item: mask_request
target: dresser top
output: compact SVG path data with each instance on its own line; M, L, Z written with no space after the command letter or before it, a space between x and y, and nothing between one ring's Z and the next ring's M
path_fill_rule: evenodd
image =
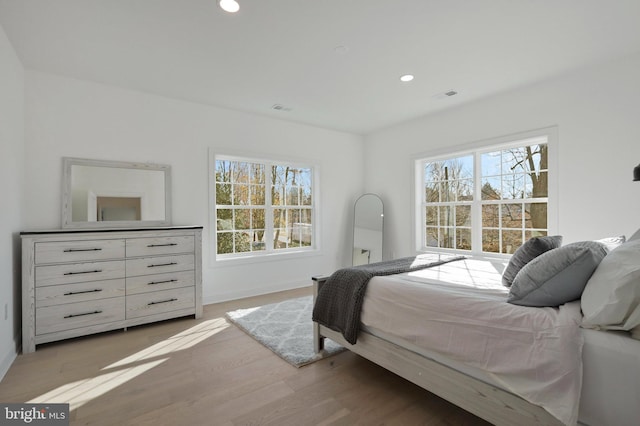
M35 230L21 231L20 236L33 235L56 234L70 234L93 233L125 232L138 231L155 231L178 230L203 229L203 226L167 226L145 227L117 228L105 228L83 229L64 229L42 230Z

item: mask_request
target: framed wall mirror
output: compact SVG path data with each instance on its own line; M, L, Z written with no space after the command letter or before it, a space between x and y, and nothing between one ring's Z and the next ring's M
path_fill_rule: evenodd
M383 226L384 210L383 203L380 197L375 194L368 193L359 197L356 201L354 207L354 229L352 262L354 266L383 261Z
M171 170L169 165L165 165L125 162L85 159L65 157L63 161L62 216L62 228L146 227L153 226L166 226L171 224Z

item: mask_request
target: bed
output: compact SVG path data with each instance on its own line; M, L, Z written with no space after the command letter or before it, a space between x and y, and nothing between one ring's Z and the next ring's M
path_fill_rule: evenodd
M314 342L317 353L322 350L325 337L496 425L542 425L581 424L592 426L616 426L637 425L640 419L640 341L632 339L628 331L586 329L580 326L583 320L580 299L555 307L529 307L506 303L510 290L502 284L502 276L508 260L469 257L428 268L396 274L372 277L368 282L359 319L360 330L356 343L347 341L343 333L314 321ZM313 280L316 299L329 278L316 276ZM573 277L577 271L568 270Z

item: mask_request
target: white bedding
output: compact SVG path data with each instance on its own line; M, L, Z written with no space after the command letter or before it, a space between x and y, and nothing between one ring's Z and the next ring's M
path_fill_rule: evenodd
M579 326L582 317L579 302L573 302L557 308L532 308L513 305L506 302L508 291L501 283L501 274L507 262L470 258L410 273L372 278L368 285L362 309L361 322L366 329L405 342L475 369L483 369L489 381L543 408L567 425L576 424L582 383L582 354L583 338Z

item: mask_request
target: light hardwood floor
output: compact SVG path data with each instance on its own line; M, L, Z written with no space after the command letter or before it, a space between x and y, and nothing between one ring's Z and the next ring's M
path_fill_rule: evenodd
M186 318L59 342L39 346L36 352L18 357L0 384L0 402L70 402L72 425L338 425L424 425L435 426L488 425L484 421L348 351L298 369L287 363L224 319L225 312L311 294L311 288L295 290L205 306L203 319Z

